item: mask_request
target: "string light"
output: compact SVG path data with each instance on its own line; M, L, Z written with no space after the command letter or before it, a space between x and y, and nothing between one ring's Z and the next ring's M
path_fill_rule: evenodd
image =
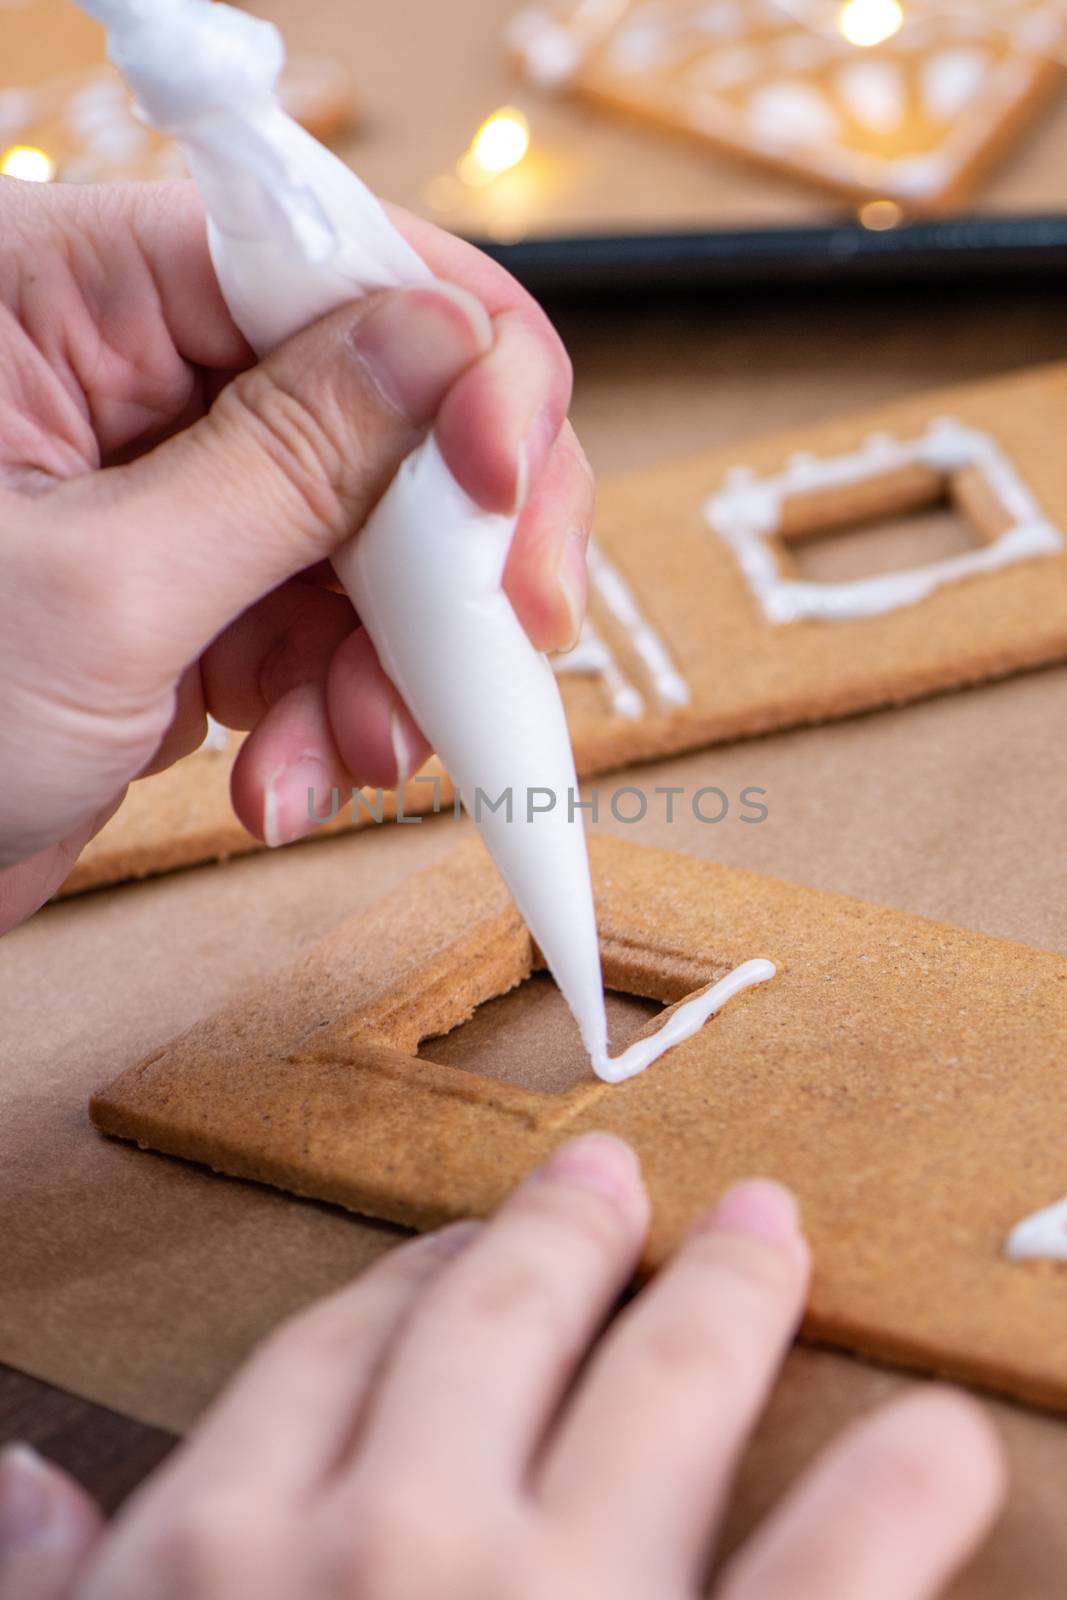
M899 32L904 23L904 13L900 0L846 0L839 10L838 25L847 42L860 47L869 48L882 44Z
M904 215L902 207L895 201L885 198L868 201L859 208L859 219L863 227L874 232L887 231L898 226L903 221Z
M43 151L26 145L15 145L8 149L0 158L0 174L31 182L49 182L55 175L55 162Z
M515 107L506 106L496 111L484 121L476 133L466 154L461 158L457 169L463 181L474 186L481 186L517 166L527 154L530 144L530 132L526 116Z

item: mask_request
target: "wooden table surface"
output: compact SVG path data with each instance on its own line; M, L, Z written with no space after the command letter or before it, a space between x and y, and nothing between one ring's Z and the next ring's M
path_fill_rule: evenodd
M132 1420L0 1364L0 1441L18 1440L31 1444L44 1456L66 1470L91 1491L106 1512L112 1513L131 1491L171 1450L176 1442L172 1435Z

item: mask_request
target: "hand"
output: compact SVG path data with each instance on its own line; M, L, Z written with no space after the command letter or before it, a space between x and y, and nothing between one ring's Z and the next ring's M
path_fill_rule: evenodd
M689 1600L696 1596L736 1464L793 1334L806 1289L807 1257L791 1196L771 1182L743 1183L696 1225L675 1258L601 1335L601 1329L634 1269L648 1222L648 1204L631 1151L606 1135L589 1135L565 1146L483 1225L464 1223L399 1248L354 1285L294 1319L269 1339L198 1428L93 1547L67 1482L51 1478L56 1510L19 1549L0 1539L0 1600L294 1600L601 1600ZM1000 1458L980 1409L952 1391L925 1389L854 1426L818 1460L718 1578L716 1600L916 1600L932 1596L973 1549L995 1512L1001 1491Z
M383 674L348 600L337 591L325 559L359 527L431 420L457 480L487 510L509 510L526 495L506 575L507 592L535 644L548 650L569 644L583 616L591 474L568 423L570 367L548 320L506 273L472 248L406 215L394 219L445 284L369 296L322 320L258 366L226 311L210 266L203 215L192 184L50 188L0 178L0 772L0 932L37 907L60 885L82 845L118 805L128 781L196 749L205 734L205 708L230 727L254 730L235 764L232 798L243 823L273 844L308 832L307 786L391 785L423 761L429 747Z

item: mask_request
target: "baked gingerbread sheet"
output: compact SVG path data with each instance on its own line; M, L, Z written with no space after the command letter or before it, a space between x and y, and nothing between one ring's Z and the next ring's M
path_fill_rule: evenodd
M538 963L527 932L482 845L473 840L322 940L286 974L152 1054L93 1097L92 1118L101 1131L232 1174L417 1228L488 1211L549 1149L581 1128L609 1128L640 1151L655 1210L644 1266L658 1266L695 1215L733 1181L758 1170L798 1192L817 1267L804 1329L811 1338L1067 1410L1067 1350L1061 1336L1067 1293L1062 1266L1006 1259L1003 1242L1017 1221L1062 1194L1067 1103L1061 1053L1067 1032L1067 961L1064 957L689 857L596 837L591 852L606 987L671 1005L756 955L771 958L778 976L730 1002L712 1022L637 1078L615 1088L591 1077L556 1095L434 1064L432 1040L464 1023L478 1006L523 982Z
M1067 659L1067 364L915 397L888 407L602 482L591 570L589 625L574 654L556 661L579 773L585 777L636 762L926 697ZM66 893L261 848L233 817L228 791L235 736L226 752L205 751L132 789L123 807L83 853L65 887ZM801 559L815 543L843 551L867 529L904 518L915 521L910 569L863 580L804 579ZM451 809L448 777L434 766L407 786L402 805L409 816ZM313 836L374 821L375 798L337 795L337 816ZM955 518L958 547L943 553L937 529L922 522L934 513ZM395 808L392 797L378 797L387 819Z

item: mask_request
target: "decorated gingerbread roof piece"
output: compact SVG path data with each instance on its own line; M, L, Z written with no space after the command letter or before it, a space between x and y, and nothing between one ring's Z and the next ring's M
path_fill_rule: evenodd
M937 211L959 202L1061 80L1067 35L1067 11L1058 0L990 0L947 6L940 0L638 0L559 0L525 7L511 19L509 44L530 80L638 116L727 150L863 198L889 201L909 211Z

